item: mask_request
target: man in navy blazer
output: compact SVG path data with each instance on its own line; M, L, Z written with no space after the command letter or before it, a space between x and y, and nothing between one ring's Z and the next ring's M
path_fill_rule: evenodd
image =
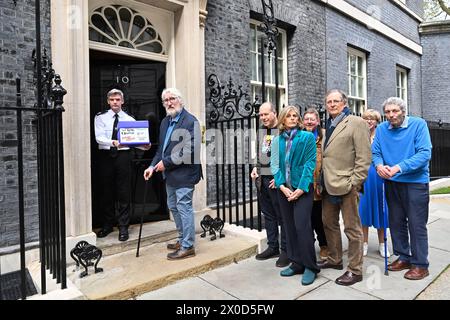
M168 260L175 260L195 256L195 231L194 212L192 203L193 193L196 185L202 177L202 171L200 161L201 136L199 123L197 119L185 109L181 92L175 88L165 88L162 93L162 100L168 116L162 120L160 127L159 146L150 166L144 172L144 179L148 180L155 172L161 172L166 183L167 204L172 213L179 235L176 242L167 244L167 248L174 251L167 255Z

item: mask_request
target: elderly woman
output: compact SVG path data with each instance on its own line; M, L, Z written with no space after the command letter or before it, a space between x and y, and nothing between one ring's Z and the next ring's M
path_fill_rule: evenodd
M368 230L371 225L377 229L379 243L378 248L379 253L383 258L385 254L384 241L384 221L388 226L388 220L384 219L383 204L385 203L382 185L383 185L383 179L379 177L372 163L368 173L368 177L364 184L363 188L364 192L360 198L359 210L361 221L363 228L364 243L363 250L363 255L366 256L368 252ZM363 113L362 117L367 123L369 128L371 144L373 142L377 125L381 122L381 116L379 112L372 109L368 109ZM389 250L386 250L388 258L390 255Z
M281 112L278 119L279 136L272 141L271 169L274 176L275 187L279 190L278 194L282 218L286 232L288 258L292 262L290 266L280 272L280 276L290 276L303 273L301 281L302 285L309 285L313 283L317 273L321 270L317 267L314 246L314 239L311 224L311 212L314 198L313 177L316 161L316 144L314 136L311 132L303 131L299 110L294 106L287 106Z

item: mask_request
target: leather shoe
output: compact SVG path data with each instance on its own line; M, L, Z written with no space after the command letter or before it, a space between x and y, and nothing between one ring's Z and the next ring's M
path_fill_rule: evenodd
M254 257L258 260L266 260L271 258L278 257L280 253L279 250L280 249L274 249L270 247L268 247L268 248L259 254L258 254Z
M168 254L167 256L168 260L177 260L195 256L195 249L192 245L192 247L187 249L181 247L181 248L174 252Z
M388 270L391 271L399 271L412 268L411 267L411 264L408 262L397 259L392 263L388 265Z
M129 238L128 228L125 227L121 227L119 231L119 235L118 240L121 241L127 241Z
M362 281L362 275L358 275L353 273L349 271L346 271L342 276L338 277L335 281L335 283L340 285L349 286L361 281Z
M275 264L278 267L285 267L289 265L290 263L289 259L286 252L282 251L280 251L280 255Z
M409 271L405 273L404 278L408 279L409 280L420 280L428 276L429 274L429 273L428 269L424 268L414 267L412 267Z
M113 233L113 228L111 227L104 227L97 233L97 237L99 238L103 238L110 234L112 231Z
M181 245L179 241L175 241L177 242L169 243L167 245L167 249L170 250L179 250L181 247Z
M329 268L339 270L343 270L343 264L332 264L327 261L329 260L322 260L317 263L317 266L321 269L325 269Z

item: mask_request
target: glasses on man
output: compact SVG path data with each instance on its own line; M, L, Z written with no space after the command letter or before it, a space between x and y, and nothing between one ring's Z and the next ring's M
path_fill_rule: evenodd
M335 104L342 102L342 100L330 100L326 101L327 106L328 105Z
M164 103L173 102L179 98L177 97L170 97L162 100L163 102Z

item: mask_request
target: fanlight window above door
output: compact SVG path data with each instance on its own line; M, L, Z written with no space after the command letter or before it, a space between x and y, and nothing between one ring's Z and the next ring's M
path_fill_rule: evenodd
M114 5L97 8L90 16L89 23L89 40L108 44L160 54L165 54L164 46L160 36L153 25L145 17L133 10L127 7Z

